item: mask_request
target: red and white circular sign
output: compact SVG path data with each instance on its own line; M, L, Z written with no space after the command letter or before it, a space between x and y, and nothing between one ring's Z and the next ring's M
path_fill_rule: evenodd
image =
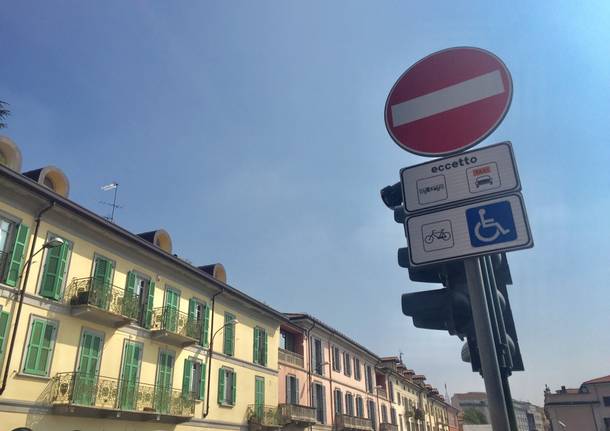
M391 90L387 99L385 109L385 121L388 132L397 144L407 151L424 156L440 156L454 154L474 146L486 137L499 125L509 108L512 97L512 82L510 74L504 63L493 54L482 49L470 47L458 47L439 51L424 58L409 68L397 81Z

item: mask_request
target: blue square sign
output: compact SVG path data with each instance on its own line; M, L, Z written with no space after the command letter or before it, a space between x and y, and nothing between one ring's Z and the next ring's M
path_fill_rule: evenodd
M466 209L466 215L470 240L473 247L481 247L505 242L509 242L517 239L517 233L513 217L512 207L509 201L502 201L494 203Z

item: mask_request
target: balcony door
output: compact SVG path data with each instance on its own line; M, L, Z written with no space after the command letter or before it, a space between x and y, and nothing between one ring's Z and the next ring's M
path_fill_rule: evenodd
M255 414L258 419L263 419L265 400L265 382L263 377L255 376Z
M142 347L140 343L126 342L124 350L122 371L121 376L121 387L119 405L122 410L135 410L138 390L138 381L141 361Z
M95 404L95 398L97 391L98 373L103 340L101 336L88 331L84 331L81 339L80 354L78 370L75 377L73 399L74 403L89 406Z
M156 401L155 406L160 413L165 414L169 412L171 403L172 387L172 381L174 362L174 357L172 353L167 351L160 351L157 373L157 380L155 392L155 397Z
M165 322L164 329L165 329L171 332L178 332L178 318L179 302L180 296L179 292L169 288L166 289L165 304L164 316Z

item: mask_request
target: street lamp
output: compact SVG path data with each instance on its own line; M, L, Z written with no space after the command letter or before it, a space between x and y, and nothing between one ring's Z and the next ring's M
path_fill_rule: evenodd
M240 322L235 318L225 323L217 330L213 334L210 339L210 342L208 348L206 360L206 371L208 375L207 378L206 408L206 411L203 416L204 418L208 415L209 411L209 400L210 388L211 368L210 366L214 340L217 334L228 326L231 325L235 325Z
M9 347L6 362L2 383L0 387L0 396L5 391L14 347L23 301L26 288L26 283L23 283L18 293L19 297L19 301L15 317L15 322ZM19 275L16 286L19 288L24 272L27 268L28 272L26 275L26 282L28 277L29 271L33 258L43 250L62 246L65 242L64 240L58 237L52 237L43 244L36 252L32 253L28 259L24 263Z

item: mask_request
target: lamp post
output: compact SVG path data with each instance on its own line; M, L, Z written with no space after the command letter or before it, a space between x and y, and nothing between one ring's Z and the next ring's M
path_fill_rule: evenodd
M235 325L239 323L238 319L234 319L225 323L217 330L213 334L210 339L210 342L208 348L206 360L207 382L206 405L206 411L202 417L206 418L209 412L209 402L210 388L211 368L210 370L211 357L213 350L213 346L214 340L217 334L225 328L230 325Z
M26 283L23 284L18 292L19 300L15 318L15 322L12 334L7 356L3 378L2 385L0 388L0 396L5 391L14 347L23 301L26 288ZM19 287L27 267L26 279L30 269L31 263L34 257L45 249L56 248L64 245L65 241L58 237L53 237L47 241L25 261L19 275L16 286Z

